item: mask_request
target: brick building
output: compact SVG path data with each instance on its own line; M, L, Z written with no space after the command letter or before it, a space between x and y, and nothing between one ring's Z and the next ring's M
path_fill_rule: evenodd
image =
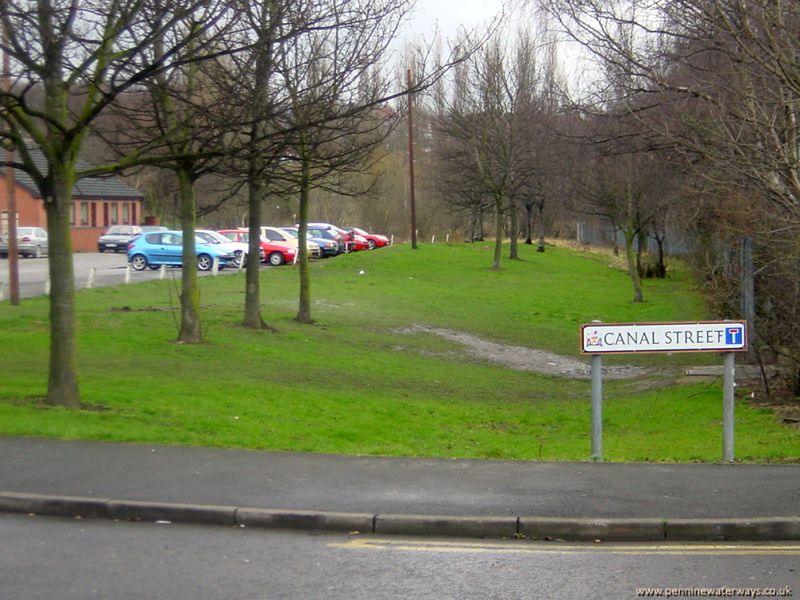
M113 177L96 177L82 179L73 187L73 203L71 217L73 250L77 252L97 252L97 239L109 226L117 224L139 224L144 221L143 210L143 194L123 183L120 179ZM47 223L43 200L33 180L25 173L15 169L15 197L18 226L35 226L47 228ZM5 234L8 230L8 208L7 187L5 183L5 169L0 168L0 233ZM44 169L46 164L43 155L39 154L33 157ZM87 163L79 163L78 168L88 168Z

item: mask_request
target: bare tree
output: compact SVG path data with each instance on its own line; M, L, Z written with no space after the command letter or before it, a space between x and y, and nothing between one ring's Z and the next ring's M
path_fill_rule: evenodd
M439 145L444 160L461 173L474 173L473 182L478 198L489 197L493 200L495 216L495 248L492 268L499 271L506 215L510 218L511 258L517 258L518 214L520 191L525 188L531 174L528 166L533 162L537 141L526 135L539 89L539 78L535 43L529 33L520 31L513 48L498 34L468 61L456 69L449 89L442 86L437 98L438 110L437 133L446 140ZM480 207L479 200L468 202L473 206Z
M71 407L80 407L75 344L74 278L70 229L73 184L81 178L115 172L136 161L136 156L87 169L78 169L78 158L91 126L122 94L135 89L157 75L206 56L211 42L227 16L223 3L162 0L158 2L131 1L80 3L62 0L45 0L35 3L10 0L0 4L0 19L6 36L2 51L9 53L15 77L14 86L0 93L2 128L0 136L16 149L17 163L12 165L30 174L44 200L50 238L49 268L51 280L50 313L50 362L47 403ZM46 166L33 160L35 149L44 154ZM167 43L162 53L153 54L153 46L160 41ZM170 36L175 30L187 31L186 35Z
M379 1L353 4L332 4L322 20L328 27L315 29L282 45L277 56L280 79L288 95L290 108L285 117L284 127L291 131L288 138L290 164L297 166L291 171L299 193L298 209L300 292L297 321L311 324L310 275L308 265L307 231L310 190L315 187L342 190L338 184L343 173L355 173L367 170L373 157L373 148L389 133L392 115L377 110L384 99L390 95L389 83L380 73L380 67L398 27L411 5L407 0Z

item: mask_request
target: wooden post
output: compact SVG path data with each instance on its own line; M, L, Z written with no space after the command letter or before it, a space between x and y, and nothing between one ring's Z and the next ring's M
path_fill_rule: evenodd
M417 234L416 217L415 194L414 155L413 132L413 106L414 96L411 90L412 86L412 76L411 69L407 69L408 103L408 120L409 138L408 142L409 148L408 154L409 158L410 197L411 225L411 245L412 249L417 249Z

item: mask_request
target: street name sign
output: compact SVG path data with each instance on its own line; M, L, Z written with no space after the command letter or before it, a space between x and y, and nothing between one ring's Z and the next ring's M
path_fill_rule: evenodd
M592 460L602 460L602 358L604 354L655 353L672 352L723 352L723 460L729 462L734 461L734 423L735 353L748 351L747 321L727 321L636 323L605 323L598 321L581 326L581 353L591 355L592 406Z
M586 354L615 354L638 353L679 352L738 352L747 351L747 321L708 321L703 322L619 323L590 323L581 326L581 353Z

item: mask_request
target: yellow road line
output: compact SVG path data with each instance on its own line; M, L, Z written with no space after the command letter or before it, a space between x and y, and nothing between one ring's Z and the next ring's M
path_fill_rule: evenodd
M652 545L635 543L627 544L614 543L590 544L537 543L528 541L508 542L471 542L428 540L403 540L372 538L355 538L345 543L331 543L328 547L355 550L391 550L411 552L466 553L553 554L596 554L639 555L643 554L656 555L800 555L800 545L767 545L722 543L718 544L664 544Z

